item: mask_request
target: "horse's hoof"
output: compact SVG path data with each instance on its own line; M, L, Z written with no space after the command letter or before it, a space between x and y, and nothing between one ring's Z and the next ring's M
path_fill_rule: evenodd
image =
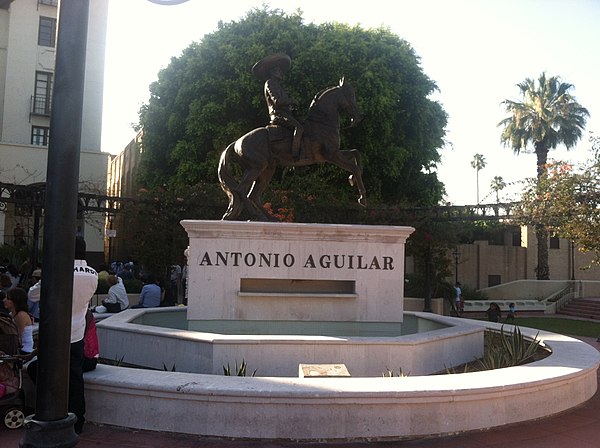
M350 186L354 186L354 176L352 175L351 174L348 178L348 179Z
M367 206L366 199L362 196L358 199L358 202L361 206L365 207Z

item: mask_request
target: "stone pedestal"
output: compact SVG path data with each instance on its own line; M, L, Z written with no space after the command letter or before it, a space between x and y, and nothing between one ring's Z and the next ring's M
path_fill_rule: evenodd
M408 227L217 221L198 221L186 220L181 222L190 237L188 299L188 321L253 321L384 322L401 322L403 314L404 266L405 242L414 229Z

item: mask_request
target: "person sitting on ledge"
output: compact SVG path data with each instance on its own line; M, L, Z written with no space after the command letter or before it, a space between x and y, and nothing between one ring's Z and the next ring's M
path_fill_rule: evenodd
M110 286L108 293L108 297L102 301L102 304L108 313L118 313L128 308L129 306L129 301L126 289L122 279L115 275L109 275L107 278L107 282Z
M140 295L139 299L139 303L130 308L143 308L160 307L161 303L162 293L162 289L157 283L153 276L148 276L142 289Z

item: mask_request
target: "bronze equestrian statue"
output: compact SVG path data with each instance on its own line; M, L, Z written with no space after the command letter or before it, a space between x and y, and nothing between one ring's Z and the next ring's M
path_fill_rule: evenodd
M349 183L357 186L359 194L358 203L366 207L366 192L362 178L361 153L356 149L340 150L340 113L344 112L351 117L351 126L355 125L362 119L353 88L342 79L338 85L324 89L315 96L309 108L308 116L302 125L291 114L292 102L279 84L282 75L290 66L288 55L276 54L263 59L253 67L253 72L265 80L265 93L272 124L252 130L232 143L222 152L218 168L218 174L221 186L229 198L229 206L222 219L227 220L237 220L244 209L258 221L270 221L277 220L264 209L261 197L271 180L277 166L302 166L320 163L331 163L351 173ZM243 174L239 182L232 176L230 169L234 157L243 169ZM298 149L293 149L295 136L299 145Z
M298 161L300 157L300 148L303 131L303 126L294 116L292 112L294 108L297 104L286 93L281 84L281 80L283 76L289 69L292 61L288 55L281 53L277 53L264 58L253 66L252 73L259 79L265 82L264 87L264 94L268 109L271 125L281 125L294 131L292 143L292 154L294 161Z

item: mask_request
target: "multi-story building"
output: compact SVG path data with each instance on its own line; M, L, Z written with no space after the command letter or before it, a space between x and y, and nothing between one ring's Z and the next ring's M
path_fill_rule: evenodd
M533 227L529 226L511 226L507 225L504 230L488 240L475 241L471 244L460 244L448 255L453 262L453 277L472 288L480 289L514 281L527 279L531 280L536 279L537 253L537 241ZM592 252L581 252L575 243L562 238L550 237L548 241L549 252L548 257L550 280L600 280L600 266L593 263L596 254Z
M58 0L0 0L0 183L19 185L43 184L46 180L48 144L50 139L50 118L52 114L52 97L59 13ZM80 173L80 191L106 193L107 171L110 155L101 151L102 106L103 94L105 49L108 9L108 0L92 0L89 11L81 142ZM0 211L0 243L11 244L15 241L14 229L19 225L24 230L24 241L29 245L34 232L35 221L26 208L16 206L8 201ZM82 214L78 218L78 230L83 233L87 241L88 255L91 259L103 259L104 222L102 216Z
M124 198L135 198L137 195L137 187L135 179L141 156L141 144L143 131L139 131L134 139L125 147L121 153L113 157L110 162L108 171L107 190L109 196ZM112 260L116 259L121 260L128 257L129 254L125 253L120 235L121 231L127 223L124 220L123 216L119 213L114 213L109 216L107 220L107 227L105 243L105 252L108 259Z

